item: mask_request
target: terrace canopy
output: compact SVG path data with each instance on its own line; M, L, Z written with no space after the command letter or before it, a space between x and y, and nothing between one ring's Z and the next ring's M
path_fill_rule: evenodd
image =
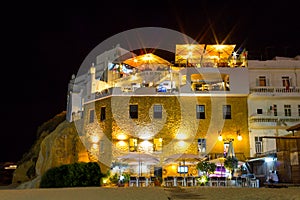
M140 70L159 70L161 66L162 67L167 68L172 64L170 62L154 54L150 53L146 54L145 54L134 57L123 61L123 63L131 66L136 68Z
M207 45L206 48L205 53L205 57L211 58L215 58L227 60L231 55L233 52L236 45Z

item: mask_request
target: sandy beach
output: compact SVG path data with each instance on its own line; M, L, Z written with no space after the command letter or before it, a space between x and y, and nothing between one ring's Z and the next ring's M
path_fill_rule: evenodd
M178 188L150 187L134 187L116 188L94 187L67 188L47 189L8 189L4 187L1 187L0 194L0 199L3 200L70 200L117 200L121 199L124 200L159 200L202 199L212 199L233 200L237 199L242 200L247 200L251 199L260 200L270 199L281 200L300 200L300 187L278 188L240 188L218 187L194 187Z

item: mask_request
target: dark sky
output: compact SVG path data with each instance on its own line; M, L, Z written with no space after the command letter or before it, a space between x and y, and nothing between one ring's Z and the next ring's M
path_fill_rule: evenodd
M20 160L22 156L31 146L36 138L37 127L66 108L67 86L72 74L76 74L81 64L90 51L107 38L126 30L142 27L161 27L180 31L204 44L215 44L214 33L220 42L227 38L226 43L235 44L248 50L249 59L261 59L272 58L276 55L293 57L300 54L300 33L299 10L293 1L283 1L279 4L274 1L212 1L208 0L198 1L187 0L183 1L170 1L110 1L94 4L84 1L78 3L66 4L43 1L39 4L35 3L19 3L14 1L6 6L2 5L1 18L1 71L2 107L0 151L0 161L15 161Z

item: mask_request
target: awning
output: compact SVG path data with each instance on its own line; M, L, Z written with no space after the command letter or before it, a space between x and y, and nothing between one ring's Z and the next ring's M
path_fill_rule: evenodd
M288 128L288 129L285 130L289 131L299 131L300 129L300 123L298 124L297 124Z
M158 65L163 65L170 66L171 64L170 62L162 58L151 53L147 53L149 54L144 54L139 56L133 57L123 61L123 63L129 65L133 67L140 68L145 68L150 67L148 68L153 68L153 66Z
M205 57L215 58L224 59L228 59L231 55L233 52L236 45L207 45L206 48L205 53Z

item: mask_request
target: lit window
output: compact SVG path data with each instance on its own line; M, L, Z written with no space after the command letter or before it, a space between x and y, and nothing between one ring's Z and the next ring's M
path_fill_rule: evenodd
M94 110L90 110L89 113L89 123L93 123L94 121L94 113L95 115Z
M284 110L285 116L291 116L291 105L284 105Z
M153 109L154 115L154 116L152 117L157 118L161 119L162 117L162 105L154 105Z
M163 151L162 150L162 138L154 138L153 141L153 145L154 143L153 148L154 146L154 151L159 152Z
M196 105L196 118L199 119L205 119L205 105Z
M227 157L228 152L229 148L229 143L228 142L224 142L224 148L223 153L224 157Z
M223 105L223 119L231 119L231 105Z
M135 119L139 118L138 117L138 105L130 105L130 111L129 109L130 114L129 112L130 115L130 118Z
M255 137L255 151L258 155L258 153L262 153L263 149L263 147L262 138L260 137Z
M201 153L205 153L206 151L206 139L201 138L199 139L198 140L198 151Z
M283 87L290 87L290 80L288 76L284 76L283 78L282 76L282 81Z
M129 141L129 150L130 152L134 152L137 151L137 139L135 138L130 138Z
M100 121L104 121L106 118L106 107L101 107L100 117Z
M258 86L266 86L267 85L266 81L266 77L264 76L259 76L259 79Z

